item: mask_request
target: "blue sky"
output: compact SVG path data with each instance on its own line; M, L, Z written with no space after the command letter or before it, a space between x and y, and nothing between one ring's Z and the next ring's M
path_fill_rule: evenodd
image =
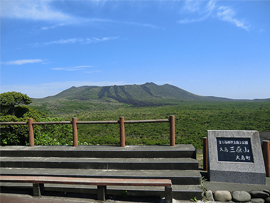
M142 84L146 82L153 82L160 85L168 83L202 96L214 96L241 99L270 98L270 1L241 1L193 0L129 0L21 0L1 0L1 92L14 91L22 92L33 98L41 98L54 95L72 86L94 85L103 86L111 85Z

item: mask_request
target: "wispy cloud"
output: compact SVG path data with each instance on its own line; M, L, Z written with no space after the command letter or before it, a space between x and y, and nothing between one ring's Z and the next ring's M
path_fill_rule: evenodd
M187 10L191 12L201 12L201 10L202 4L205 2L198 0L186 0L184 5L184 9Z
M205 20L209 17L207 16L201 16L203 17L195 18L186 18L182 20L179 20L178 23L184 24L193 23L200 22Z
M119 20L96 18L88 18L77 16L72 15L68 13L62 11L58 8L54 8L52 3L56 0L15 0L17 1L9 0L2 0L0 10L0 16L6 18L25 20L43 21L45 22L54 23L50 25L41 26L41 30L47 30L54 29L60 27L80 24L83 25L87 24L104 23L116 23L130 25L146 27L154 29L158 28L157 26L149 23L139 22L119 21ZM89 2L93 6L103 7L107 1L101 0L92 0L90 1L86 1L83 3Z
M91 18L82 18L76 17L78 18L73 17L75 18L71 21L70 21L59 23L53 24L55 25L45 26L41 27L41 30L47 30L54 29L60 27L66 26L80 24L84 24L84 26L87 22L88 24L99 23L110 23L117 22L110 19Z
M22 60L13 60L15 61L2 62L2 64L11 65L21 65L35 63L41 63L45 61L41 59L24 59Z
M236 19L235 15L235 11L231 8L223 6L220 6L218 9L217 15L221 20L226 21L232 23L238 27L242 28L246 30L248 30L250 26L242 20Z
M184 24L188 23L192 23L199 22L203 21L210 17L214 10L216 6L214 0L207 1L193 0L186 0L184 5L183 10L187 12L192 14L192 16L196 15L196 17L189 18L185 18L181 20L178 21L178 23Z
M73 44L77 43L82 44L86 44L102 42L113 40L115 40L119 38L120 37L106 37L98 38L93 37L89 38L79 38L63 39L48 42L38 43L33 44L31 45L38 46L45 45L62 44Z
M52 0L25 0L27 1L22 0L14 1L4 0L2 1L1 2L1 8L0 12L2 17L19 19L30 20L38 20L56 22L73 22L78 20L78 18L65 13L58 10L54 9L51 5Z
M159 27L155 25L148 23L135 22L127 21L121 21L109 19L102 19L94 18L90 19L84 18L77 22L74 21L72 24L71 22L65 23L61 23L50 26L44 26L40 29L45 30L47 30L56 28L69 25L76 24L81 23L79 24L94 23L112 23L119 24L130 25L143 27L155 29L159 29Z
M148 28L158 29L159 27L155 25L146 23L133 22L129 22L123 21L124 22L118 21L114 21L116 22L125 24L130 25L132 25L144 27L150 27Z
M94 66L75 66L73 67L66 67L52 68L52 70L59 70L62 71L60 70L65 71L73 71L84 70L86 68L91 68Z
M184 24L188 23L192 23L199 22L206 20L210 17L211 17L224 21L231 23L238 27L242 28L246 30L249 30L250 25L248 25L248 23L243 20L241 20L236 17L236 13L233 8L226 6L219 6L217 5L215 0L204 1L198 0L186 0L183 9L189 13L193 15L197 14L197 17L193 18L185 18L181 20L178 21L178 23Z
M94 70L92 71L85 71L85 73L90 73L88 74L97 73L101 72L101 70Z

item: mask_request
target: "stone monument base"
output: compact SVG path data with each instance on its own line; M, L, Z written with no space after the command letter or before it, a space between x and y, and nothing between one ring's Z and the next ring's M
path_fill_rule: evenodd
M211 171L211 175L210 180L214 182L226 182L231 183L250 184L266 185L266 181L265 174L263 173L250 173L242 172L224 171Z
M239 183L242 184L251 184L266 185L266 175L260 140L258 131L225 130L208 130L208 139L207 137L208 145L208 173L210 181L217 182Z

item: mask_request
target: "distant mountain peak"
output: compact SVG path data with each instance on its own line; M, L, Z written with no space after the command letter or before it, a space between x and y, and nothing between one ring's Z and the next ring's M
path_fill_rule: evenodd
M180 102L187 101L225 101L230 100L225 98L211 97L207 97L199 96L194 94L172 85L168 84L162 85L158 85L152 82L146 82L145 84L139 85L128 85L94 86L90 86L72 87L68 89L63 91L55 96L47 97L47 99L55 99L76 100L80 100L85 101L87 100L98 103L99 102L114 102L126 104L136 106L148 106L165 105L176 104Z

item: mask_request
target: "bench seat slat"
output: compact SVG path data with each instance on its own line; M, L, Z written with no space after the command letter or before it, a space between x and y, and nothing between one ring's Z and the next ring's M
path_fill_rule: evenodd
M0 176L0 181L5 182L14 182L35 183L45 183L66 184L73 184L94 185L107 185L134 186L172 186L171 180L167 179L125 179L103 178L81 178L63 177L41 176Z

